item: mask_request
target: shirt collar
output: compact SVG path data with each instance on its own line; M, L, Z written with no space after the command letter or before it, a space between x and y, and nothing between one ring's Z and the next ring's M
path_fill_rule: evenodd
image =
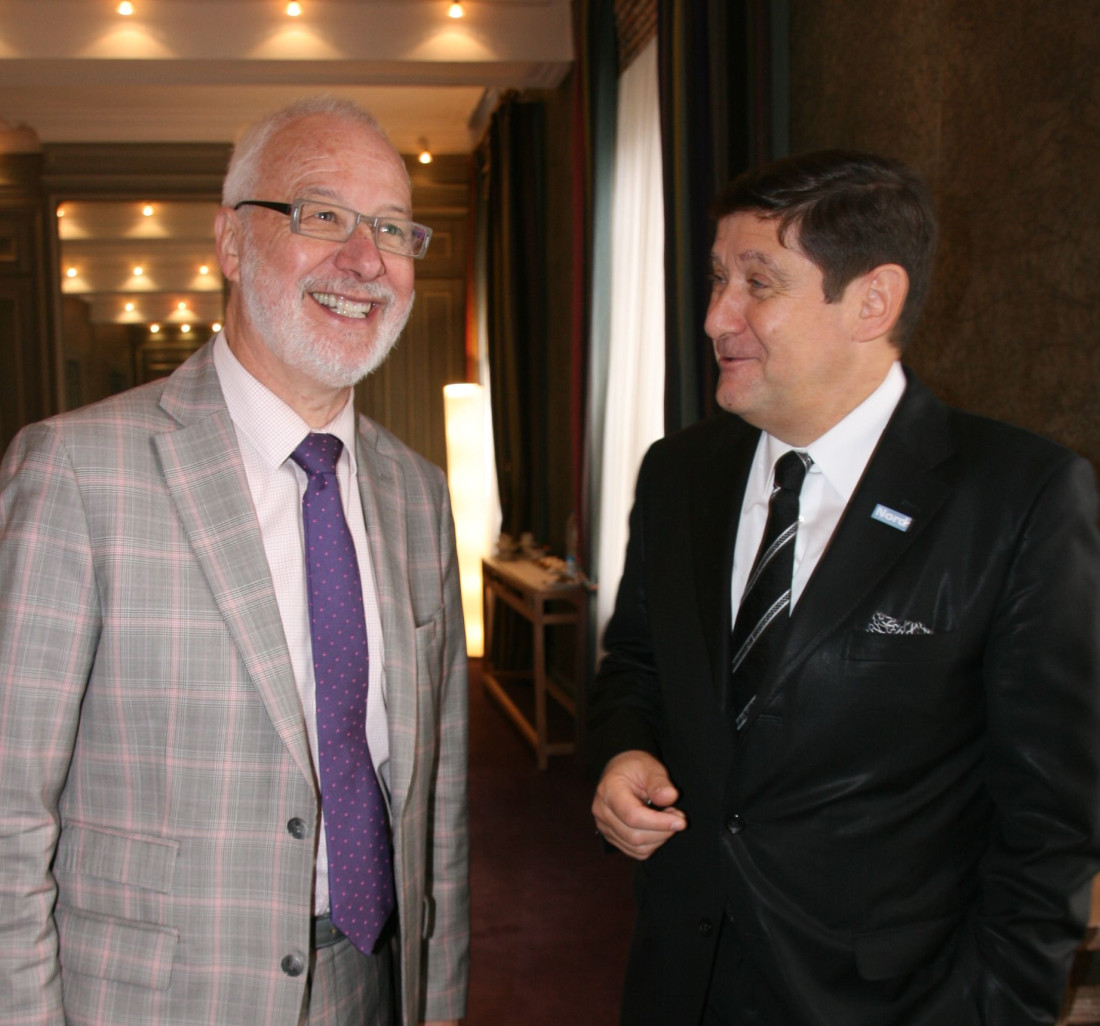
M900 362L894 361L881 384L860 404L822 436L801 450L808 452L814 462L809 473L821 473L846 503L851 497L884 430L905 390L906 378ZM776 461L793 447L766 434L767 466L774 467Z
M273 470L281 466L312 428L292 408L251 374L238 360L232 351L222 330L215 338L213 355L215 368L230 416L237 430L246 436L262 460ZM353 393L349 388L347 402L333 420L318 431L339 436L349 457L352 473L356 470L355 443L356 438Z

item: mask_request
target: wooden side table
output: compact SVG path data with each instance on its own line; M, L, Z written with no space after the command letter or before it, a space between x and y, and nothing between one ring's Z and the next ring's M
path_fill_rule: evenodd
M484 642L483 679L488 692L534 748L539 769L546 769L549 755L571 754L579 751L584 719L585 665L585 631L587 615L587 590L584 582L564 582L532 561L524 559L508 561L485 557L482 564L483 584ZM533 641L533 665L531 670L504 670L492 665L493 629L498 600L504 602L532 625ZM547 677L545 627L571 624L574 629L574 698ZM550 742L547 729L547 695L573 716L575 725L574 740ZM534 723L528 718L504 688L502 681L518 678L534 679Z

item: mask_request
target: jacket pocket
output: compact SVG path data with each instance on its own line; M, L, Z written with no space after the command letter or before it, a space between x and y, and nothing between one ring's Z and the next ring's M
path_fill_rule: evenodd
M76 822L65 823L60 836L54 871L59 875L91 878L164 893L170 893L179 847L178 841L93 827Z
M862 978L868 980L883 980L908 974L923 965L936 961L947 953L952 938L959 925L957 917L950 916L939 919L908 924L904 926L864 933L856 936L853 942L857 969Z
M60 904L56 907L55 916L59 937L60 959L63 971L156 990L165 990L169 987L173 962L179 938L179 930L68 909Z
M899 663L918 662L934 662L954 659L959 646L959 632L924 635L919 634L907 635L882 634L865 632L853 632L849 637L844 654L847 659L865 662Z

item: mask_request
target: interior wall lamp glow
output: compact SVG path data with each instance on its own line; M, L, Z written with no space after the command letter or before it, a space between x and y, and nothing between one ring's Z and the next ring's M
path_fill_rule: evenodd
M448 10L448 16L453 19L459 19L464 17L464 11L462 3L456 1L456 2L451 3Z
M418 140L419 151L417 159L420 164L430 164L433 159L427 140L423 138Z
M301 15L302 11L301 5L295 0L291 0L286 6L286 14L291 17L297 17Z
M131 16L134 12L134 4L129 0L123 0L118 4L117 13L124 16Z

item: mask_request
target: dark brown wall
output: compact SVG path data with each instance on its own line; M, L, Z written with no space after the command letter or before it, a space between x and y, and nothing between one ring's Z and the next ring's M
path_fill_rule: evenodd
M1100 3L1092 0L912 0L887 5L876 0L791 0L791 151L850 145L902 158L924 172L933 188L943 231L932 299L907 362L947 401L1048 434L1100 463L1100 141Z

